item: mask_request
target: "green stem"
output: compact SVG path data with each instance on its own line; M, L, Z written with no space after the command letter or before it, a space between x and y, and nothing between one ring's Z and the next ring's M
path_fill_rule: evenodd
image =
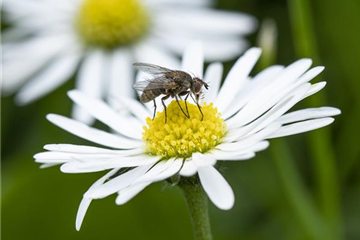
M329 230L333 232L333 239L342 239L340 219L340 194L335 155L334 151L332 147L330 129L327 128L308 134L308 143L313 159L317 182L319 206L324 217L329 225ZM310 2L309 0L289 0L288 2L294 41L297 55L301 57L311 57L315 63L319 63L320 59L318 52L315 33L313 25ZM311 105L320 106L326 104L326 97L324 92L320 92L308 100Z
M202 187L197 177L191 178L185 178L181 179L179 185L183 192L185 197L191 219L195 237L196 240L212 240L212 237L210 224L208 210L208 201L207 196Z

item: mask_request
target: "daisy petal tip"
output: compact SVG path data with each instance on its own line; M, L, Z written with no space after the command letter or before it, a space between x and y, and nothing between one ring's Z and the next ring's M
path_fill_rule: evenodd
M233 195L233 197L228 199L228 201L222 203L217 205L218 208L225 211L231 210L233 207L235 202L235 198Z
M327 111L327 116L330 116L328 117L333 116L339 115L341 114L341 110L337 108L331 107L323 107L322 109L328 110Z
M58 115L56 114L51 113L46 115L46 119L51 122L55 121L53 120L56 119Z
M103 191L99 191L99 190L95 188L96 189L92 189L86 192L83 196L84 199L90 199L92 200L104 198L104 196Z
M81 223L76 222L75 227L76 231L80 231L81 225Z
M256 58L259 58L260 57L262 53L262 49L258 47L253 47L251 48L244 53L244 57L245 55L248 56L252 56Z
M328 121L326 125L325 126L332 124L335 120L334 118L330 117L326 118L328 119Z
M311 66L313 61L311 60L313 59L308 58L305 58L298 60L303 63L305 65Z
M60 166L60 171L64 173L76 173L83 172L77 168L74 162L67 162Z
M259 47L253 47L251 48L247 51L251 51L255 53L260 54L262 53L262 49Z
M68 97L72 99L77 95L81 93L79 90L75 89L71 90L70 89L67 93L67 95L70 96Z
M325 67L326 66L317 66L316 69L318 69L319 73L320 72L324 71Z
M127 202L124 198L120 197L120 194L116 199L115 201L116 205L120 205L118 206L126 204L128 201Z
M68 170L68 168L67 164L64 164L60 166L60 171L64 173L69 173L72 172Z
M231 210L235 203L235 197L233 192L230 193L232 194L228 194L226 198L224 198L222 202L218 201L216 202L212 201L216 207L222 210L226 211Z

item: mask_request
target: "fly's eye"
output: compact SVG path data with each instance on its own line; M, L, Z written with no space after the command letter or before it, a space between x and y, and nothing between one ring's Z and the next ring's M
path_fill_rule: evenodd
M196 94L200 93L202 85L203 84L198 83L200 82L195 82L194 85L194 89Z

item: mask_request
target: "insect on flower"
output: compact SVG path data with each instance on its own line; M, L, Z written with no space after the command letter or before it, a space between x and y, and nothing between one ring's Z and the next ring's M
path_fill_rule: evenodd
M140 71L154 75L154 78L136 82L133 87L135 90L142 91L141 97L140 98L141 102L146 103L152 101L154 102L154 109L153 120L155 117L157 107L155 99L161 95L166 95L160 99L165 111L165 124L167 120L166 104L163 102L170 97L175 98L177 103L184 115L188 118L190 118L187 103L187 99L190 95L197 105L202 117L202 121L204 116L199 103L199 99L202 93L202 89L203 85L208 90L208 84L199 78L195 77L194 78L189 74L183 71L177 70L173 70L151 64L143 63L134 63L133 66ZM178 99L185 95L185 101L186 113L180 105Z

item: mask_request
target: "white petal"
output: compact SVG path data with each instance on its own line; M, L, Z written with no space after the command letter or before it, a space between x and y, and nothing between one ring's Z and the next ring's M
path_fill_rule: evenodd
M72 41L65 36L58 36L56 37L40 37L24 42L13 44L4 44L3 49L3 76L2 89L7 93L11 93L19 87L25 81L31 77L55 57L64 51ZM28 56L25 59L24 56Z
M225 137L226 142L231 142L252 134L258 131L267 125L274 121L287 111L298 102L299 102L306 93L310 87L310 82L297 89L292 92L292 93L285 97L280 101L273 106L270 105L276 100L269 101L261 108L256 111L257 116L253 113L256 117L261 114L261 117L256 118L252 119L253 121L249 124L242 127L236 128L234 126L229 128L229 132ZM237 125L244 125L240 121ZM266 110L269 108L270 110Z
M276 132L269 136L268 138L276 138L281 137L298 134L301 133L311 131L316 129L321 128L330 124L334 121L334 119L330 117L326 117L328 118L324 118L309 120L288 125L282 127Z
M74 73L78 63L80 59L80 55L77 51L73 53L65 54L65 55L57 59L53 62L44 70L28 83L22 87L16 96L16 101L21 105L30 103L52 91L59 86L69 79Z
M180 171L180 175L185 177L189 177L195 175L197 172L197 168L193 161L191 160L185 160L183 166Z
M159 43L153 40L154 39L149 39L149 40L138 46L134 49L135 53L136 61L140 62L149 63L155 64L161 66L171 69L180 69L180 62L172 53L168 52L163 48L158 46L157 43Z
M106 60L108 60L104 52L97 50L88 53L83 62L79 70L76 82L76 89L92 97L101 99L103 95L103 90L105 85L106 75L106 67L108 64ZM87 111L76 105L74 105L72 115L73 119L84 123L89 125L93 125L94 119Z
M104 184L95 188L90 191L89 191L83 196L86 198L98 199L106 197L123 189L127 187L133 183L136 179L145 174L152 165L145 165L147 166L143 166L135 168L116 177L110 180Z
M176 174L180 169L183 161L178 159L170 159L164 162L160 162L157 164L152 168L145 174L134 182L134 184L142 183L147 182L155 182L159 181L164 180Z
M80 92L75 90L68 92L69 97L77 104L83 108L87 111L93 116L100 121L104 123L121 134L130 138L137 139L141 139L142 137L141 131L143 126L135 119L131 117L118 114L105 103L99 99L95 99Z
M57 165L60 163L45 163L41 165L40 164L40 169L42 169L52 167Z
M261 54L261 50L257 48L253 48L249 50L241 57L238 60L232 68L226 78L221 88L215 103L220 111L218 112L223 112L232 102L236 95L243 86L247 83L247 79L250 72L254 66Z
M303 99L308 97L318 92L326 86L326 82L318 82L320 83L313 84L307 93L303 98Z
M269 136L279 130L281 126L281 124L275 122L258 132L252 135L250 135L236 142L226 142L219 145L215 148L225 151L239 151L247 148L252 146L258 142L268 138Z
M184 52L182 62L181 70L185 71L192 74L194 76L199 77L201 80L203 76L203 70L204 60L202 46L201 42L197 41L195 41L190 44L187 47Z
M92 199L83 198L79 206L76 218L76 230L79 231L81 227L83 220L88 209L92 201Z
M118 105L119 97L126 97L133 98L135 97L135 93L132 87L134 82L134 70L131 64L134 62L132 54L129 50L125 49L117 49L112 55L110 66L108 91L106 97L109 103L114 109L118 109L122 105Z
M219 91L222 78L223 70L223 65L220 63L211 63L206 70L205 76L204 77L204 81L208 83L209 85L209 90L205 93L204 97L204 101L208 103L214 102L216 98Z
M34 158L37 162L41 162L41 160L72 160L71 155L66 153L52 152L41 152L39 153L38 153L33 156Z
M122 205L128 202L129 201L144 189L149 185L152 183L150 182L145 182L147 183L142 183L134 185L135 186L130 186L122 190L117 194L119 194L116 199L116 204L118 205Z
M143 125L146 125L146 118L151 117L152 117L152 113L142 104L138 101L137 100L125 97L119 97L121 96L117 97L117 103L120 108L125 108L129 110Z
M205 35L212 35L216 36L223 35L236 35L249 34L255 30L257 23L253 17L245 14L200 8L182 8L170 9L166 11L159 12L154 22L162 29L169 29L184 30L192 32L199 32Z
M47 119L54 124L68 132L87 140L105 146L114 148L123 149L135 148L140 146L144 143L134 140L108 133L88 126L84 124L62 116L54 114L47 115Z
M223 112L222 111L222 116L225 120L226 119L232 116L237 112L256 95L256 92L267 87L279 74L284 68L283 66L272 66L268 68L267 68L258 74L252 79L249 82L238 94L235 98L231 105Z
M76 220L76 230L79 231L80 229L84 218L87 210L92 200L93 199L89 199L83 198L81 202L77 213ZM118 171L118 169L113 169L113 170L106 174L101 178L94 183L89 189L88 191L90 191L95 188L99 186L104 183L107 179Z
M139 156L123 157L122 156L105 159L100 158L96 158L96 156L92 156L94 157L82 160L76 160L69 161L64 164L60 167L60 170L65 173L85 173L103 171L109 169L116 168L135 167L153 164L159 160L159 157L152 157L144 155Z
M146 4L153 7L153 5L165 6L167 5L170 7L175 7L184 5L187 6L187 5L190 7L196 7L212 5L212 3L215 1L213 0L171 0L143 0L145 4Z
M319 108L310 108L296 111L289 113L286 114L280 117L277 121L278 122L282 124L287 124L289 123L301 121L309 119L320 118L338 115L342 113L339 109L331 107L321 107Z
M250 135L262 129L279 118L280 117L297 103L299 102L309 89L310 88L310 84L308 83L301 87L296 91L295 91L293 95L286 98L278 103L272 108L267 112L259 118L255 120L255 121L248 125L249 126L248 130L252 129L246 134Z
M216 159L210 154L194 153L191 158L197 168L207 166L211 166L216 164Z
M320 74L325 68L326 67L320 66L316 67L315 67L311 69L302 75L297 81L302 82L300 83L305 83L311 80Z
M264 150L269 146L269 142L267 141L261 141L259 142L255 142L254 145L238 150L230 151L217 150L217 149L214 150L210 153L218 160L246 160L254 157L256 152Z
M152 182L151 179L159 174L173 164L175 159L173 158L166 161L161 161L159 162L155 165L148 171L145 174L134 181L134 184L142 183L147 182Z
M289 85L294 82L301 78L299 77L304 74L310 67L312 63L312 59L301 59L286 67L278 77L273 83L275 86L278 85L282 85L282 83L286 82L288 86ZM310 80L307 76L305 79ZM314 75L315 77L318 73Z
M144 152L144 148L139 148L143 150L138 152L138 149L126 150L120 150L114 151L116 150L105 152L103 148L103 153L95 152L95 151L83 153L75 153L51 151L38 153L34 155L36 162L53 162L51 161L60 162L76 161L80 160L82 164L85 163L81 161L89 161L92 159L96 159L96 161L92 161L92 163L99 161L105 164L115 160L115 165L118 158L122 162L126 161L131 163L133 160L138 161L140 157L143 158L147 158ZM86 149L91 148L90 146Z
M74 40L72 36L68 34L59 34L55 36L51 35L41 35L32 37L22 41L11 42L7 42L3 43L3 56L4 60L22 60L24 55L28 57L25 59L36 59L40 55L63 52L65 51L69 53L74 49L69 49L69 44L74 45Z
M62 152L70 153L91 154L114 154L122 156L126 155L127 156L135 155L140 154L145 152L145 148L140 146L134 149L126 150L114 150L102 148L91 146L78 145L68 144L48 144L44 146L44 149L51 151Z
M156 35L160 44L167 47L180 56L186 48L192 41L196 40L201 41L203 45L203 49L204 59L209 62L214 61L227 61L232 60L240 55L249 45L247 41L237 37L215 36L205 36L200 34L185 32L179 32L174 29L169 30L165 31L160 29L161 30L157 30Z
M219 208L223 210L228 210L232 208L234 204L235 199L234 194L230 186L220 173L212 166L206 166L198 169L199 178L204 189L210 199L213 203L215 205Z
M238 155L234 155L230 154L226 155L220 155L216 158L219 160L226 161L237 161L248 160L255 157L255 153L253 152L249 152L247 153L246 153Z
M233 60L238 57L247 49L249 48L249 41L235 37L231 37L215 39L209 39L211 38L205 39L199 37L199 39L204 42L203 46L204 50L204 59L208 62L220 61L223 62Z
M260 116L267 111L272 107L278 102L287 97L304 83L300 81L295 81L311 66L311 60L307 59L302 59L286 67L278 77L274 80L265 88L260 89L255 92L247 104L236 114L227 121L228 126L235 127L246 125Z

